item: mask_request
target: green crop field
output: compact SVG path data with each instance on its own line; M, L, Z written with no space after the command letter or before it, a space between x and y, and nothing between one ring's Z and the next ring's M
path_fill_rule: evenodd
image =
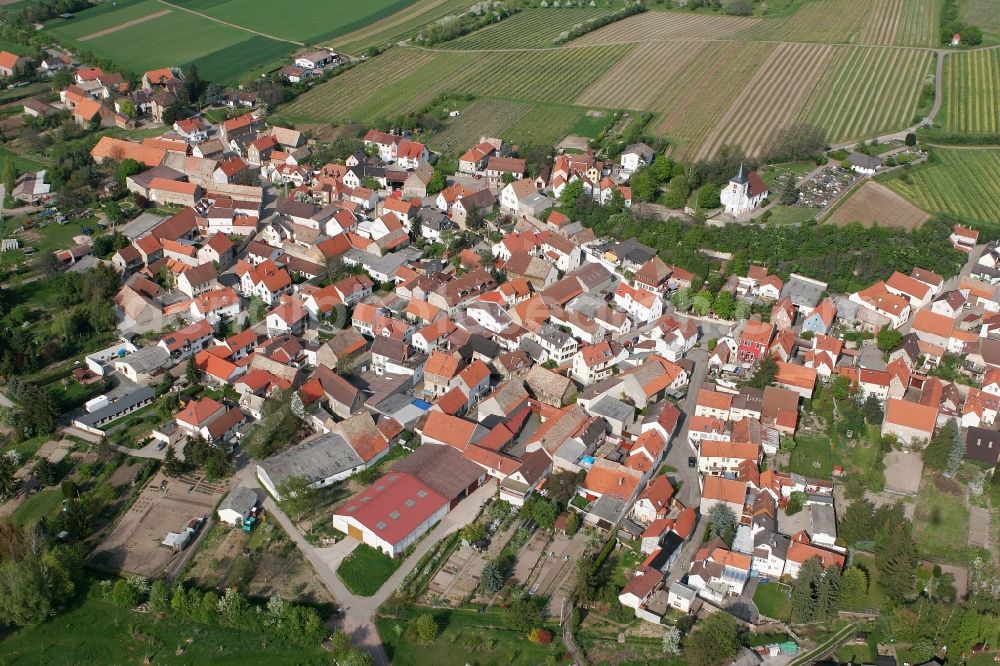
M611 8L560 8L550 7L526 9L500 22L465 36L441 44L441 48L454 49L492 49L515 48L537 48L553 46L553 40L576 25L608 13Z
M944 81L944 102L937 122L949 131L976 134L990 134L1000 132L1000 52L994 49L947 55L945 60Z
M829 142L838 142L862 138L905 126L910 122L916 110L922 83L930 71L932 56L929 52L911 49L851 48L840 49L823 79L817 85L802 114L802 119L827 130Z
M414 0L369 0L365 2L336 3L325 0L300 0L294 3L294 9L285 3L265 0L169 0L174 4L253 30L285 39L315 43L324 42L366 26L413 4Z
M112 60L136 72L167 66L185 67L194 62L204 78L220 82L232 82L273 67L296 48L293 44L263 37L209 20L178 8L170 8L153 0L142 0L141 2L122 4L110 12L107 4L80 13L76 18L69 21L56 19L46 26L56 36L76 44L81 48Z
M420 28L444 17L458 15L468 10L472 3L470 0L417 0L416 2L398 12L364 27L342 35L332 41L334 47L346 53L360 55L371 46L380 47L389 46L408 38Z
M1000 149L954 149L932 148L932 162L901 173L892 174L882 183L928 212L949 214L980 223L997 224L996 212L1000 206Z
M535 106L531 112L506 129L503 137L508 138L513 142L527 144L553 145L565 136L585 118L586 109L564 105L542 104Z

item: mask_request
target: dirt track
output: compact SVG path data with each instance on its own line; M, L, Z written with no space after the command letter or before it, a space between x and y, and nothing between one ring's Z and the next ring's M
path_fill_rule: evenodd
M108 35L134 26L165 15L172 12L168 8L160 11L128 21L122 23L103 30L98 31L82 37L77 41L84 42Z

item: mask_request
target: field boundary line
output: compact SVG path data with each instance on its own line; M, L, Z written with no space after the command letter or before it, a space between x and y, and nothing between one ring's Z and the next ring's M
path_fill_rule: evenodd
M125 22L119 24L105 29L94 32L79 38L77 41L84 42L112 34L117 32L172 13L170 9L163 9L163 10Z
M304 42L278 37L274 35L254 30L231 22L216 18L204 13L164 0L157 0L160 4L193 14L207 20L211 21L252 34L253 34L277 41L294 44L298 46L307 46Z

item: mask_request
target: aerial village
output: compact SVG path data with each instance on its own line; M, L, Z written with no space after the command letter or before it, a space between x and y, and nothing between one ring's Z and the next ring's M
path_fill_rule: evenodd
M853 293L834 293L820 280L793 273L784 279L753 263L724 284L744 316L727 320L678 308L678 296L697 290L696 277L634 239L601 238L557 208L570 185L602 205L631 206L630 175L658 159L650 145L631 144L614 163L587 152L560 154L536 176L503 137L483 137L463 153L441 187L434 188L436 158L416 136L369 130L355 155L317 167L308 160L313 147L302 131L272 124L253 100L233 95L234 115L214 124L202 114L163 122L184 81L176 68L145 72L141 89L125 90L120 76L81 65L59 99L81 124L129 126L132 112L163 131L140 140L102 136L90 153L97 164L131 165L123 186L150 209L116 228L128 239L106 260L95 258L85 242L57 254L63 266L109 264L124 281L115 299L119 340L87 357L78 379L107 378L113 388L72 413L70 431L91 439L155 401L164 382L183 395L174 414L149 430L139 454L182 459L193 440L238 455L250 439L266 452L219 489L218 519L251 527L262 505L278 511L289 494L354 481L357 492L330 507L325 520L333 529L318 549L367 547L397 561L408 558L454 515L454 529L476 521L481 507L503 503L526 516L548 551L556 534L566 561L587 551L585 534L600 534L639 554L617 599L645 623L753 604L755 587L771 580L794 581L813 559L825 570L845 568L847 548L837 531L845 500L833 490L848 471L840 464L811 476L779 470L792 442L817 426L814 397L830 389L851 397L894 454L886 482L912 494L921 472L917 447L950 421L960 426L967 458L993 466L1000 456L1000 436L993 428L1000 406L1000 247L977 248L978 232L956 224L949 243L975 260L951 280L919 267ZM719 197L734 217L761 206L770 193L760 174L740 167ZM316 51L295 60L282 74L300 79L336 61L336 54ZM42 205L49 194L41 171L20 177L14 195ZM205 516L180 513L164 543L178 551L187 547L189 522ZM555 597L572 568L560 565L547 577L531 578L524 575ZM933 373L951 354L963 359L952 375L975 379L981 389ZM550 525L531 517L539 501L556 505ZM795 649L782 644L759 647L757 660ZM571 479L569 494L553 502L555 479ZM296 425L261 447L289 413ZM48 106L29 99L24 113L47 115ZM485 549L503 530L463 546ZM181 391L198 383L215 397ZM764 622L756 610L743 621Z

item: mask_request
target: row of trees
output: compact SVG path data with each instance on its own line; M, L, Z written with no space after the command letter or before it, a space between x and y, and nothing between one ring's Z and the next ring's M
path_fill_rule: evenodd
M76 594L81 578L82 557L76 549L65 545L51 545L36 528L25 529L6 521L0 523L0 623L17 626L30 626L40 624L56 614Z

